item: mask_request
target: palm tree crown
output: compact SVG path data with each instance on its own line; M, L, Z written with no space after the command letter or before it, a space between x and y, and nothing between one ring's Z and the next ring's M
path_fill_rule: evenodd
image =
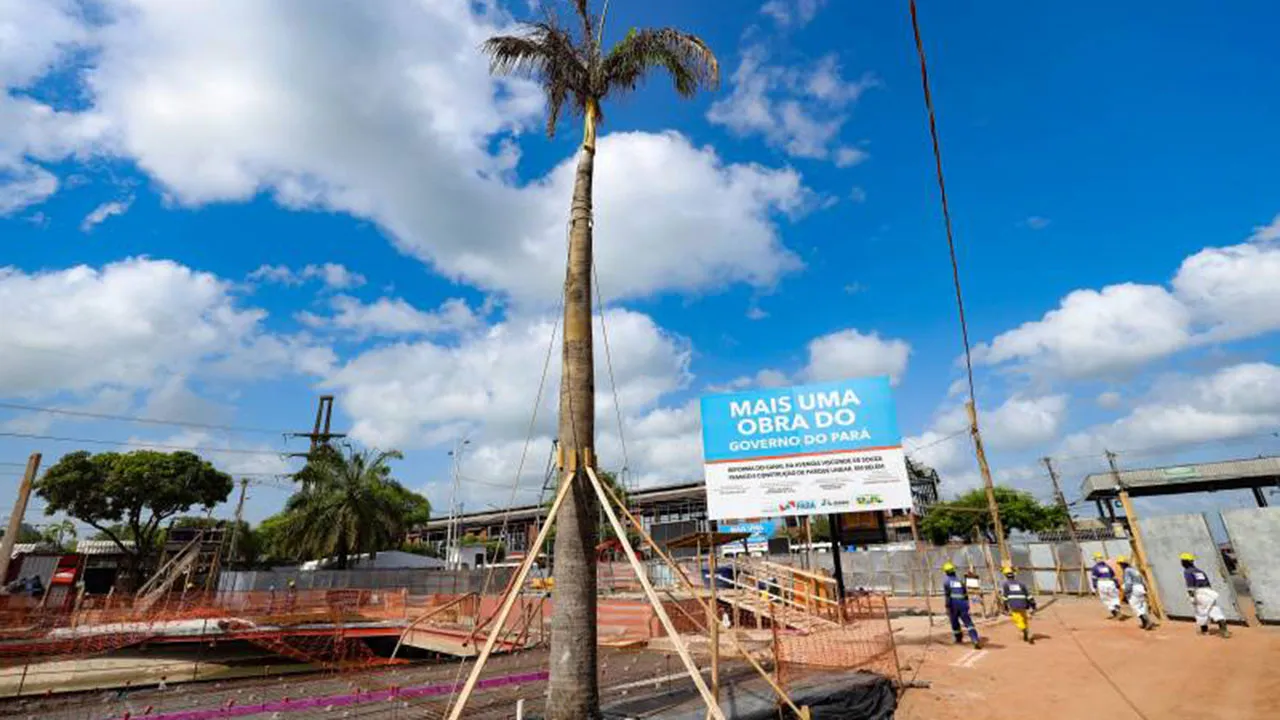
M549 11L543 21L524 24L520 34L491 37L481 47L490 58L492 74L533 77L541 84L548 101L546 132L552 137L565 104L586 119L584 142L593 149L595 126L602 119L601 102L607 98L627 93L636 89L651 69L665 69L681 97L692 97L700 88L714 89L719 83L719 67L715 56L699 37L673 28L633 29L605 54L601 46L603 19L592 16L587 7L587 0L574 0L581 27L576 35Z

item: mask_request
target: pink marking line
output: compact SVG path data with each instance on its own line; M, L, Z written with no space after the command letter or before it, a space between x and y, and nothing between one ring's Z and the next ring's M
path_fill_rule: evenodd
M271 712L291 712L332 706L337 707L392 700L436 696L454 692L462 687L462 683L441 683L345 694L281 700L258 704L188 710L135 717L131 720L200 720L214 720L239 717ZM550 673L542 671L482 679L477 684L477 690L544 680L548 679ZM125 714L121 720L131 716Z

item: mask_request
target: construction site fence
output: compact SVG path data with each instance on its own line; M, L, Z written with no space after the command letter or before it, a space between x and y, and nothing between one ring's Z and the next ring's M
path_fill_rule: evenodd
M953 563L960 575L974 574L985 592L993 591L1003 579L1000 573L1001 562L997 548L986 543L925 548L921 550L899 549L880 550L870 549L841 553L842 567L847 587L898 596L941 595L942 565L947 562ZM1097 541L1012 543L1008 546L1017 577L1041 594L1085 595L1091 592L1087 568L1093 564L1092 553L1099 552L1109 558L1132 554L1128 539L1110 539ZM774 555L766 559L802 568L808 563L804 554ZM814 569L833 572L833 556L828 553L814 553Z
M481 593L500 593L514 575L516 568L507 566L454 570L392 569L315 570L230 571L221 573L217 586L219 593L236 593L252 591L284 590L292 582L298 590L321 589L403 589L411 595L423 595Z
M839 625L806 633L782 629L775 630L774 640L778 662L784 678L787 672L797 666L852 671L857 670L873 672L898 681L900 673L894 637L890 622L887 596L876 593L861 593L845 600L842 621Z

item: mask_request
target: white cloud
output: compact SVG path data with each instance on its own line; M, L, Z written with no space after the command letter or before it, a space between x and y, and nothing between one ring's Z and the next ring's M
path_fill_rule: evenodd
M1076 290L1064 298L1059 308L1048 313L1040 320L1029 322L999 335L989 344L980 344L974 348L974 358L977 363L995 365L1012 362L1027 370L1040 370L1075 378L1124 371L1184 348L1191 339L1191 317L1186 307L1163 288L1145 285L1125 284L1105 287L1102 291Z
M1048 227L1051 223L1050 219L1040 216L1033 215L1026 218L1022 224L1026 227L1032 230L1042 230Z
M1116 409L1120 407L1123 402L1123 397L1119 392L1113 391L1104 391L1098 395L1095 401L1098 406L1105 409Z
M419 310L401 298L380 298L372 303L365 304L350 296L338 295L329 300L333 313L330 317L309 313L301 313L298 318L305 324L314 328L330 327L349 332L362 339L374 336L404 336L441 334L472 330L480 325L481 319L463 300L455 298L446 301L435 311Z
M1009 398L992 412L982 414L983 440L994 450L1022 450L1031 448L1058 437L1067 413L1068 399L1065 394L1031 397L1016 395Z
M1228 340L1280 329L1280 247L1280 243L1238 245L1205 249L1187 258L1182 264L1172 282L1175 291L1180 299L1207 328L1205 340ZM1266 235L1260 228L1255 237Z
M1249 242L1259 243L1280 241L1280 214L1277 214L1268 225L1256 226L1253 232L1249 238Z
M46 2L26 2L22 0L0 0L0 108L0 217L42 201L58 189L58 179L42 163L60 160L74 153L91 151L103 130L103 123L93 112L60 111L28 94L11 92L26 89L65 60L66 53L86 42L87 30L80 16L79 4L71 0L50 0Z
M1061 453L1074 455L1100 453L1105 449L1117 450L1169 449L1216 440L1225 440L1280 428L1280 366L1258 362L1229 366L1206 376L1191 377L1179 375L1167 377L1158 382L1148 397L1120 419L1070 435L1062 442Z
M352 432L356 438L374 445L414 447L436 442L440 430L465 426L482 429L482 441L490 443L524 439L553 325L550 318L508 320L447 345L427 340L386 346L361 353L334 370L324 383L342 392L342 404L355 420ZM625 412L634 416L653 408L661 397L686 385L690 353L686 342L661 330L648 316L626 310L610 310L607 319L613 367L619 386L619 402ZM559 343L555 344L541 410L540 435L553 433L560 362ZM598 430L605 427L613 416L612 396L604 361L597 362Z
M88 232L112 216L123 215L129 208L134 200L131 196L122 200L105 202L99 205L85 217L80 226L81 232Z
M854 186L850 192L850 198L854 203L861 204L865 203L867 199L867 193L863 187L859 186Z
M850 167L860 164L867 160L870 157L868 152L860 148L848 146L842 146L835 151L833 160L836 166L841 168Z
M808 345L808 362L801 375L808 381L821 381L852 377L888 375L892 383L896 385L905 373L911 348L907 342L897 339L883 339L875 332L865 334L855 329L845 329L814 339Z
M0 395L35 397L58 392L92 392L105 387L144 389L156 387L172 376L188 376L199 370L226 372L294 366L315 357L305 342L296 338L278 338L263 332L264 310L242 307L231 294L233 285L210 274L195 271L171 261L136 258L116 262L99 269L82 266L47 272L28 273L14 268L0 268L0 344L7 349L0 357Z
M309 264L296 271L286 265L262 265L250 273L247 277L252 282L279 284L292 287L300 285L310 280L319 280L329 289L340 290L363 286L368 280L362 275L352 271L339 263L325 263L323 264Z
M1280 281L1280 244L1272 239L1275 224L1256 228L1250 242L1224 247L1208 247L1184 259L1168 287L1129 283L1108 286L1099 291L1087 289L1073 291L1064 298L1057 309L975 347L975 361L990 365L1010 364L1023 371L1075 378L1123 373L1191 347L1254 336L1280 329Z
M760 135L768 143L794 157L821 159L832 158L840 168L864 162L869 155L863 150L849 145L837 145L841 130L847 120L847 112L867 90L881 85L872 73L865 73L856 81L845 80L835 55L827 55L808 68L787 68L769 65L767 52L762 45L752 45L743 50L741 63L732 76L730 95L713 103L706 116L710 122L724 126L738 136Z
M755 305L751 305L746 312L746 317L751 320L762 320L769 317L769 313Z
M812 21L819 11L825 4L826 0L769 0L760 7L760 12L770 17L781 27L802 27Z

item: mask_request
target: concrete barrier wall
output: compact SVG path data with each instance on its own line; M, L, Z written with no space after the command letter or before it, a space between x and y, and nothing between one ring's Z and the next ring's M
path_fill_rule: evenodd
M442 594L458 594L483 591L490 569L447 571L418 569L406 570L371 570L266 571L229 571L220 573L218 587L219 592L239 592L275 589L284 590L291 579L299 590L320 589L393 589L406 588L411 595ZM500 593L514 572L514 568L492 568L492 578L487 582L491 592Z
M1182 619L1192 619L1193 612L1187 592L1179 556L1183 552L1192 552L1197 557L1197 566L1209 576L1213 589L1219 593L1219 605L1229 620L1238 621L1242 619L1238 607L1236 596L1217 546L1202 515L1187 514L1144 518L1137 521L1166 613L1172 617Z
M1238 561L1238 572L1247 578L1258 620L1271 623L1280 622L1280 507L1225 510L1221 514Z

